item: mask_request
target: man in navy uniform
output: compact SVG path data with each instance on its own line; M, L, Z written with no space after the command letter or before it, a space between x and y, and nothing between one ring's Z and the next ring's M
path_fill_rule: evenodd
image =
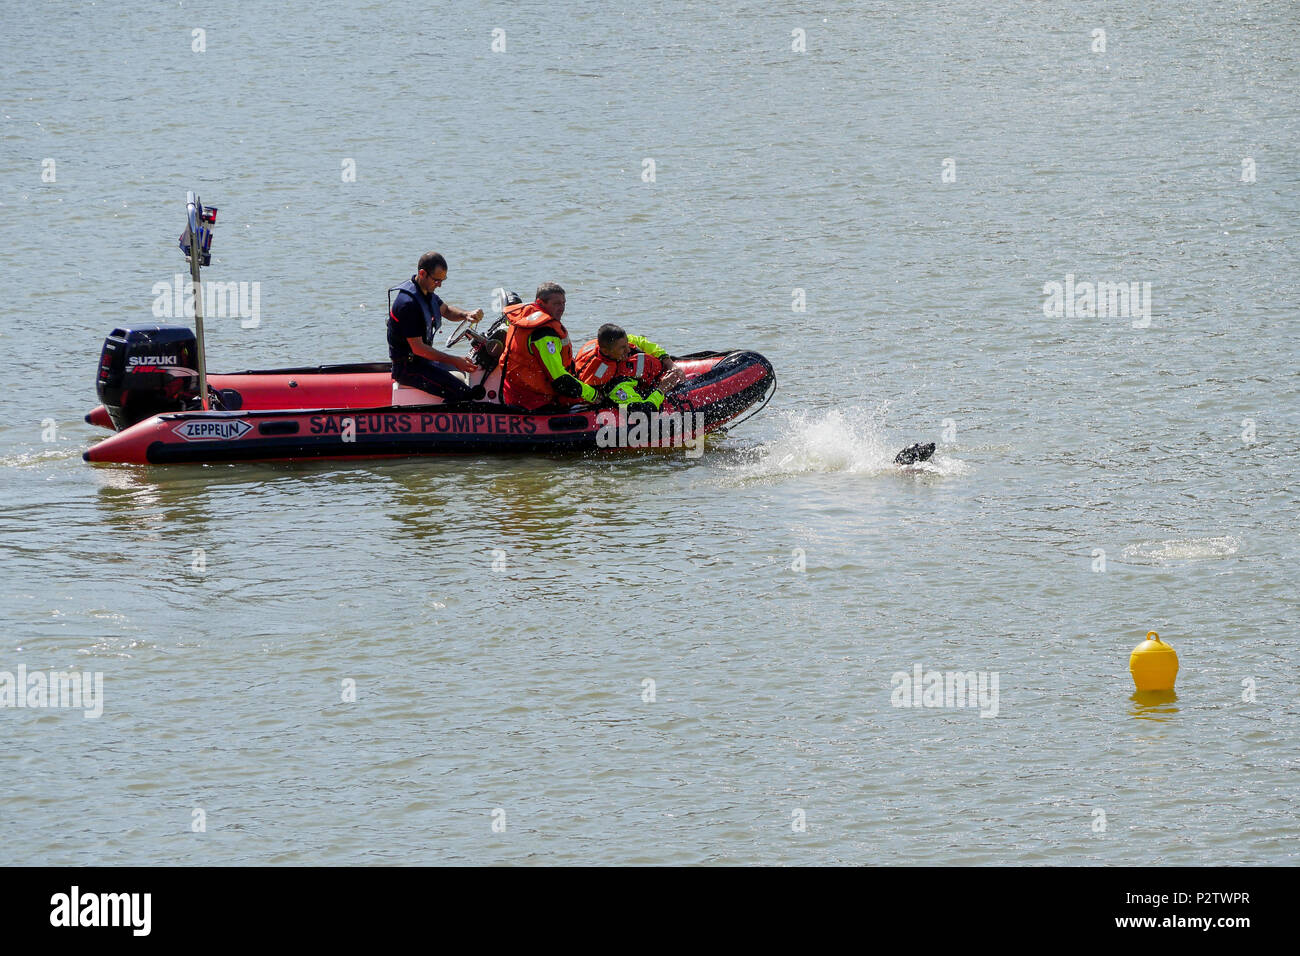
M433 348L431 344L444 318L454 321L480 320L484 314L481 308L472 313L451 306L441 300L436 291L446 279L448 270L445 258L437 252L429 252L420 257L416 274L409 280L388 291L394 292L387 327L387 335L393 378L400 384L441 396L448 402L466 401L481 397L481 387L472 389L451 371L472 372L478 367L470 360Z

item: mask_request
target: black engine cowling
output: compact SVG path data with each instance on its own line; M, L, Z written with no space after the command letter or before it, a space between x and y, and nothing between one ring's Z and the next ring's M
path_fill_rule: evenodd
M187 328L156 325L114 330L104 341L97 377L97 392L118 431L159 413L185 410L198 405L197 341L194 332Z

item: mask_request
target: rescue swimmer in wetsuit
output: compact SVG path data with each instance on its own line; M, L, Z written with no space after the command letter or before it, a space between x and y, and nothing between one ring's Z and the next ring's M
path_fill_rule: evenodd
M470 387L453 374L453 370L469 373L478 368L471 360L432 348L432 341L445 318L455 321L478 321L484 315L481 309L471 312L455 308L442 301L436 292L446 279L448 271L445 258L437 252L429 252L420 257L416 274L409 280L389 290L393 294L387 325L387 338L392 366L392 377L400 384L438 395L451 402L482 398L482 386Z
M599 395L595 388L580 381L573 373L573 358L571 340L561 321L566 302L565 292L557 283L547 282L539 286L534 303L509 306L505 312L508 323L502 360L502 399L507 404L520 406L531 411L549 406L598 402Z
M587 343L579 352L574 361L575 372L581 381L598 389L604 398L614 404L627 406L628 411L650 412L660 410L667 392L683 382L685 377L663 348L641 336L629 335L620 326L610 323L598 329L597 338Z

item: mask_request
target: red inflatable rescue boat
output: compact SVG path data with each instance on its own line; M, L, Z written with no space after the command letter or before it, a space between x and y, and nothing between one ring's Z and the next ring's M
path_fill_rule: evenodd
M437 396L394 383L389 363L323 366L207 375L210 411L198 409L194 335L189 329L163 325L114 330L104 343L97 385L102 404L87 415L85 420L117 431L85 452L86 461L147 464L318 459L350 459L457 453L585 451L607 448L690 447L705 435L736 424L761 410L776 388L772 365L753 351L700 352L674 359L687 379L667 396L658 414L641 415L584 405L535 413L499 403L501 368L480 368L468 376L468 384L484 386L484 401L449 405Z
M677 360L686 380L668 393L659 412L645 413L582 405L533 412L501 403L500 353L505 336L504 291L502 312L486 336L465 327L448 345L468 337L475 369L464 377L478 401L448 405L441 397L394 383L389 363L323 366L208 375L204 355L201 268L209 264L217 210L187 193L187 223L177 243L191 265L197 333L185 327L155 325L116 329L105 339L97 375L97 392L102 403L85 420L117 431L85 452L86 461L141 464L370 458L455 453L578 451L609 448L685 447L701 449L704 436L749 417L764 406L776 387L772 365L762 356L752 351L698 352Z

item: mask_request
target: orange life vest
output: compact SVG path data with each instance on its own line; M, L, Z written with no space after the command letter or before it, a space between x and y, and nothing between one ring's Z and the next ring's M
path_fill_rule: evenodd
M661 362L652 355L629 345L628 357L617 361L606 357L600 352L597 340L591 340L581 349L575 359L575 373L580 380L595 387L602 387L612 382L630 379L652 386L661 377L663 369Z
M535 332L545 329L560 339L562 344L560 359L567 369L573 369L573 357L571 343L567 332L561 322L549 316L538 302L506 309L508 325L503 356L502 399L506 403L532 410L562 399L555 389L550 375L529 340Z

